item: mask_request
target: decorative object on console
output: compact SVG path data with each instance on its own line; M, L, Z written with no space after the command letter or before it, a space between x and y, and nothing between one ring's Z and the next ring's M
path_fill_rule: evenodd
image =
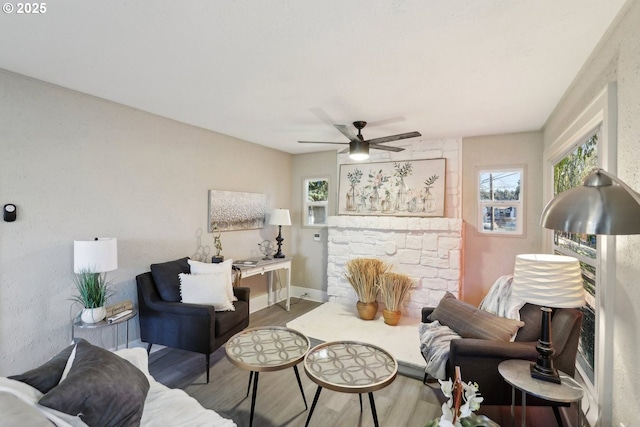
M609 235L621 235L640 234L640 195L615 176L601 169L596 169L586 177L582 186L572 188L557 195L545 206L541 218L541 226L550 229L578 233Z
M413 285L411 278L405 275L396 273L385 273L379 278L377 286L385 306L383 312L384 322L389 325L394 326L399 322L401 315L401 310L403 302L408 295Z
M212 258L212 263L220 263L224 260L224 256L221 255L222 247L220 237L221 233L217 223L213 225L212 233L213 235L214 246L216 250L216 254Z
M281 229L283 225L287 226L291 226L291 221L289 211L288 209L274 209L271 215L269 225L277 225L279 230L278 236L276 237L277 245L277 253L272 257L277 258L283 258L286 256L282 253L281 248L283 239L281 233Z
M523 254L516 257L512 287L512 296L528 303L542 306L542 325L541 336L536 347L539 354L536 363L531 365L531 377L560 384L560 377L553 365L553 356L555 352L551 340L551 308L575 308L583 306L585 301L582 277L579 261L573 257L545 254Z
M238 192L214 190L209 190L209 217L208 231L212 232L215 224L222 231L241 230L263 228L266 211L266 194L242 192Z
M96 238L90 241L74 241L74 280L78 295L71 298L84 306L81 318L84 323L97 323L106 317L105 303L110 296L109 282L106 281L106 272L117 269L117 238Z
M349 282L356 293L358 300L356 306L360 317L364 320L373 320L378 310L377 296L378 292L378 288L376 285L378 278L389 270L390 266L382 261L374 258L355 258L347 261L345 277Z
M359 215L433 217L444 216L446 160L442 159L414 160L403 162L388 162L361 164L340 164L338 215Z
M262 254L264 255L263 260L268 260L272 259L272 255L275 254L276 250L273 245L273 242L269 240L265 240L258 244L258 245Z

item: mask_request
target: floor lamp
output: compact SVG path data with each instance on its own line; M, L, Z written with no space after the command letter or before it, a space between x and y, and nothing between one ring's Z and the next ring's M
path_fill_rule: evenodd
M512 296L528 303L540 305L542 312L541 336L536 347L538 354L536 363L531 365L531 377L560 384L560 377L553 365L553 357L555 350L552 345L551 328L551 320L552 308L574 308L583 307L585 300L583 282L579 262L576 258L565 256L545 254L526 254L516 256L512 286Z
M640 194L631 189L628 185L614 175L598 168L586 177L582 186L578 186L563 192L553 198L546 206L543 211L540 222L543 227L550 229L569 232L606 235L623 235L640 234ZM611 407L604 409L600 406L597 426L611 425L612 419ZM613 331L612 326L606 326L604 333L605 347L613 349L612 335ZM610 384L604 392L610 394L612 386Z

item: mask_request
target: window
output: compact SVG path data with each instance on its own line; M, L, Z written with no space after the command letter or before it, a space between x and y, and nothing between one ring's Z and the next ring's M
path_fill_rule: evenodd
M488 234L497 234L505 236L521 236L523 232L524 201L523 186L524 168L489 168L478 171L478 220L477 229L479 233Z
M559 231L553 231L553 249L556 254L571 256L577 258L580 262L585 290L586 304L582 309L583 315L583 320L577 360L579 366L590 382L594 382L596 322L596 287L598 274L597 257L597 235L578 234ZM574 150L559 161L553 166L554 182L554 195L582 184L584 179L598 164L597 150L598 146L598 131L594 131L584 142L579 144Z
M313 227L320 227L325 226L327 222L328 210L329 182L329 178L307 178L302 182L304 183L303 194L303 225Z
M599 425L612 425L614 353L613 336L613 319L616 315L615 300L615 237L603 235L596 236L563 234L548 230L544 234L544 247L550 252L570 254L580 260L583 273L583 281L587 294L587 306L584 310L583 326L577 368L579 375L583 381L591 410L586 412L587 419L592 426L597 420ZM548 135L555 140L544 152L544 200L550 200L554 193L569 187L571 182L581 181L578 176L595 164L611 173L616 174L616 138L617 134L616 95L616 83L609 83L564 130L560 129Z

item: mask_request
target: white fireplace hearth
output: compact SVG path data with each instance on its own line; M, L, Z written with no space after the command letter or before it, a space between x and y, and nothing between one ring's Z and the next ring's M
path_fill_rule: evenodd
M420 317L422 306L436 306L447 290L458 297L460 287L462 252L462 220L458 218L428 218L365 216L334 216L328 218L328 258L327 275L328 279L327 292L329 301L345 304L356 304L357 296L344 276L346 262L352 258L371 257L380 259L392 265L392 271L410 276L414 281L414 287L402 310L404 316Z

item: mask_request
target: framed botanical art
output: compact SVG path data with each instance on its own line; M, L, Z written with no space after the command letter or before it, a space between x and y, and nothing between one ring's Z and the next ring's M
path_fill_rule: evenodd
M444 216L446 160L442 159L412 160L397 162L387 162L360 164L344 164L340 166L338 213L342 215L356 215L438 217Z

